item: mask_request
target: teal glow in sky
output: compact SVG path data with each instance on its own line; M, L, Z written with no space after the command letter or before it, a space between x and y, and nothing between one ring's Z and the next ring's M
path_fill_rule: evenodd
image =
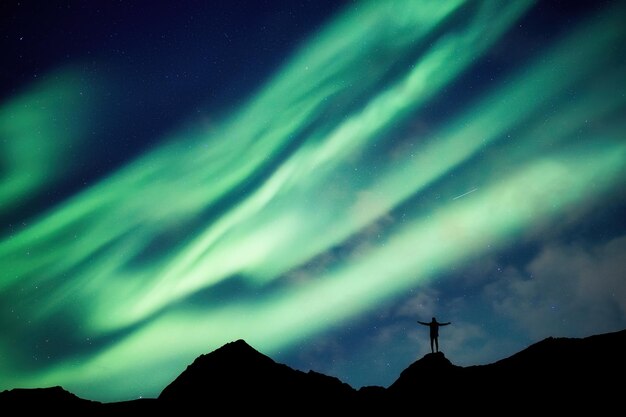
M197 357L240 337L265 354L292 367L336 376L354 387L391 384L405 367L429 350L427 335L415 322L435 316L454 325L442 329L440 345L453 364L466 365L494 362L546 336L581 336L626 328L626 231L623 220L626 155L626 93L625 8L622 2L604 2L564 24L556 6L535 1L357 1L326 17L280 60L274 71L243 98L220 109L209 103L157 133L139 152L82 183L77 172L88 172L94 130L120 123L109 109L111 91L121 95L117 76L84 76L85 59L51 69L4 98L0 105L0 213L7 218L0 243L0 389L60 385L83 398L106 401L155 396ZM557 31L542 26L561 23Z

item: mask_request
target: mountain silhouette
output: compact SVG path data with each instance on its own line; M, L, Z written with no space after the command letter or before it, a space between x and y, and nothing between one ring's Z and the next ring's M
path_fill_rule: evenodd
M0 409L8 410L12 410L14 415L21 415L19 414L31 415L40 411L43 406L47 411L54 410L66 410L81 413L90 414L95 412L101 408L101 403L80 398L59 386L54 387L29 389L18 388L7 391L0 392Z
M626 330L580 338L547 338L509 357L490 364L464 367L455 365L441 352L427 354L409 365L389 387L367 386L357 390L336 378L313 371L303 372L277 362L256 350L241 339L226 344L210 353L199 356L155 398L113 403L102 403L79 398L60 387L8 390L0 393L0 407L24 412L42 410L91 415L118 415L169 412L179 415L194 414L201 410L226 410L230 413L268 411L280 414L349 412L363 414L377 411L385 413L406 412L408 406L420 412L477 411L489 414L516 412L579 412L608 413L620 405L626 378Z
M314 408L343 406L354 400L356 391L347 384L334 377L327 376L313 371L306 373L276 362L267 356L259 352L240 339L229 343L209 354L200 356L170 384L162 391L158 398L169 406L179 404L202 404L208 400L214 405L227 406L234 411L254 409L277 409L294 402L309 409Z
M476 409L488 412L498 412L502 403L514 404L517 412L523 411L536 412L539 406L562 412L567 409L579 411L581 406L593 410L594 414L601 410L609 410L621 400L623 387L626 380L626 330L583 338L547 338L509 357L490 364L465 367L453 365L442 352L428 354L405 369L396 381L388 387L386 401L393 405L412 404L420 397L426 400L432 410L440 409L442 405L453 400L452 409Z

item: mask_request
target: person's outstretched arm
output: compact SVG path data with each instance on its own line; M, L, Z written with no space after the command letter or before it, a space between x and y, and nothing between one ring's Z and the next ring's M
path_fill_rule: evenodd
M447 322L443 323L439 323L440 326L443 326L451 324L451 322Z
M420 324L429 326L429 323L422 322L420 321L416 321Z

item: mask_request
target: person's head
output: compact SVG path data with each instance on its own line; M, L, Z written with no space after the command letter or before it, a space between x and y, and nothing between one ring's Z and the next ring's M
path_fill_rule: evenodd
M432 322L436 322L436 318L434 317L432 317Z

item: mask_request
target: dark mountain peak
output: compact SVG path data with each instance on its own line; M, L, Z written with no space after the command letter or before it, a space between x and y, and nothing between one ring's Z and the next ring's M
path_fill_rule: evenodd
M453 364L450 360L446 358L443 352L437 352L427 354L407 367L400 375L398 379L389 387L390 392L403 393L409 391L413 391L417 388L428 392L432 386L445 386L447 380L455 378L462 368Z
M243 339L239 339L234 341L226 343L215 351L229 351L236 352L260 353L251 346Z
M407 377L413 375L428 375L433 374L433 375L452 371L459 367L455 365L447 358L445 356L443 352L438 352L434 353L429 353L425 355L420 359L411 364L401 373L400 377L402 378L403 374Z
M208 354L201 355L190 365L169 385L160 394L159 399L172 403L196 403L210 400L214 403L222 403L232 398L242 398L239 407L249 407L272 404L278 405L282 402L295 400L307 402L332 400L334 398L345 398L355 391L348 385L335 378L312 371L305 373L277 362L253 348L243 340L239 339L228 343Z
M449 359L446 358L443 352L437 352L435 353L429 353L425 355L420 359L414 362L409 368L414 367L434 369L437 369L453 367L456 366L452 364Z
M15 407L14 412L18 415L17 411L28 413L28 411L40 411L42 407L54 407L52 409L69 408L86 411L90 410L101 403L80 398L74 394L67 391L60 386L54 386L46 388L17 388L0 392L0 404L9 408Z
M208 395L217 394L227 390L258 389L254 386L263 386L263 375L270 376L287 372L284 365L277 364L274 360L256 350L242 339L239 339L224 345L210 353L200 355L169 385L163 390L159 398L169 400L183 399L190 400L204 398Z
M228 363L232 366L240 366L244 364L258 366L262 364L269 365L275 363L271 358L259 352L242 339L227 343L210 353L200 355L190 367L206 367L210 368L216 366L218 363L223 364Z

